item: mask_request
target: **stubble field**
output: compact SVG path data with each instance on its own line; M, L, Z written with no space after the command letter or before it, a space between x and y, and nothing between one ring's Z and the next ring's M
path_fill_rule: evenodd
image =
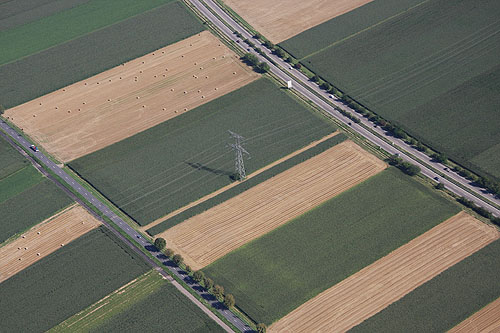
M346 141L304 162L289 169L237 196L158 235L166 239L168 246L183 256L186 262L194 269L201 269L230 252L284 224L314 207L385 169L386 164L350 141Z
M105 147L156 125L238 88L258 78L258 75L240 61L237 56L209 32L206 31L136 59L90 78L8 110L5 115L26 133L38 142L50 153L63 162L67 162Z
M270 327L269 332L334 332L347 331L440 273L498 238L499 234L495 228L488 226L465 213L461 212L370 265L312 299L293 311Z
M224 2L258 31L274 43L278 43L330 19L343 14L372 1L373 0L328 0L306 1L297 0L277 1L255 0L257 1L237 0L224 0Z
M91 230L98 227L100 223L82 207L78 205L69 208L34 227L17 239L0 248L0 283L53 252Z
M352 329L352 332L404 332L408 331L425 332L443 332L448 331L500 297L500 285L497 280L500 270L500 240L496 240L448 269L389 306Z

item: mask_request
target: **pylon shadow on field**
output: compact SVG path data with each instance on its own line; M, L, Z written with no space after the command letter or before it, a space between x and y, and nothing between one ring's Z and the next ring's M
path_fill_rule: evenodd
M189 162L185 162L186 164L195 169L209 172L216 175L228 176L232 181L234 177L234 172L226 171L228 170L215 169L207 166L201 163L195 162L197 163Z

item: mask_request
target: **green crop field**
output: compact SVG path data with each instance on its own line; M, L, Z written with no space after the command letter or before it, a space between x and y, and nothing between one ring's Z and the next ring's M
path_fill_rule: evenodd
M248 174L334 131L333 125L312 112L274 85L270 80L263 78L242 88L120 142L71 162L69 166L77 172L141 225L145 225L181 207L234 181L234 153L226 145L235 141L229 135L228 130L232 130L246 138L243 142L251 157L244 162Z
M313 297L377 260L460 211L457 206L394 168L390 168L339 195L279 228L227 255L204 269L205 274L224 287L226 291L234 295L238 306L255 321L270 324L282 317Z
M68 319L48 332L138 332L142 331L153 332L223 332L222 328L219 326L171 284L166 282L156 271L152 271L133 283L132 288L127 288L124 292L114 293L103 302L98 302L80 313Z
M500 118L497 111L500 107L498 92L500 85L500 36L498 29L500 2L493 0L484 0L479 6L475 0L449 0L404 1L387 15L381 15L382 8L394 1L376 0L372 3L310 30L283 43L284 47L301 58L302 63L378 114L400 126L411 134L460 163L481 173L500 179L500 160L494 154L500 150ZM352 20L352 26L345 24L346 19ZM334 27L339 27L339 33L332 33ZM299 49L308 51L300 54Z
M0 203L0 214L1 218L0 229L0 243L50 217L55 213L72 203L72 199L68 196L51 181L35 174L39 173L30 165L25 172L24 168L19 174L26 176L26 179L20 180L15 173L13 176L17 181L14 185L9 181L9 177L0 182L1 199L4 199ZM3 188L3 184L16 187ZM8 193L13 195L7 198Z
M79 81L142 55L196 34L204 29L201 23L186 9L182 3L175 1L93 32L71 40L22 59L0 66L0 104L7 108L15 106L73 83ZM137 1L127 0L126 3L138 3L133 8L143 3L153 3L153 0L143 1ZM115 4L124 2L114 0L109 2ZM108 1L98 1L107 5Z
M147 271L148 267L142 259L124 245L113 235L102 227L86 234L15 275L0 284L0 312L2 316L2 330L8 332L46 331L76 313L84 309L131 280Z
M44 178L41 173L36 170L33 166L29 165L21 169L5 178L0 179L0 203L32 187L41 182Z
M29 164L28 160L27 160L18 152L0 135L0 180L19 170L23 168Z
M155 235L164 231L184 221L189 218L199 214L221 203L226 201L235 196L240 194L257 185L289 169L294 166L303 162L346 140L347 136L341 133L333 137L277 165L221 193L216 196L205 201L178 214L147 230L150 235Z
M61 323L49 330L49 332L80 332L92 330L100 326L111 318L129 308L140 301L145 299L153 293L158 291L166 282L156 270L150 270L150 271L127 283L95 303L83 310L65 320Z
M132 0L91 0L87 2L75 7L8 30L3 31L0 35L0 45L8 45L10 47L0 48L0 65L31 55L46 49L84 35L159 6L173 0L144 0L140 1ZM20 6L24 5L21 0Z
M62 1L58 0L25 0L21 1L0 1L0 32L9 29L32 22L57 13L74 7L87 2L91 0L66 0Z
M498 277L500 273L500 241L498 240L458 263L377 314L367 320L353 329L352 332L446 332L500 296L500 283L498 283Z
M314 53L320 52L324 49L349 37L357 34L396 15L403 13L420 4L429 0L374 0L349 12L318 25L278 44L297 58L301 59Z
M163 332L167 331L172 332L224 332L224 330L198 308L172 285L168 283L164 283L159 291L152 294L145 299L133 305L125 311L118 314L102 326L94 330L97 332L137 332L141 331L154 332Z

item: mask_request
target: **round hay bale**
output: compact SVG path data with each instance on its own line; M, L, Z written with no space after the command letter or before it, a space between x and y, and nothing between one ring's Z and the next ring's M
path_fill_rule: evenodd
M38 235L40 235L40 232L37 232Z
M164 111L166 111L166 108L161 109Z
M37 253L37 256L40 256L40 253Z

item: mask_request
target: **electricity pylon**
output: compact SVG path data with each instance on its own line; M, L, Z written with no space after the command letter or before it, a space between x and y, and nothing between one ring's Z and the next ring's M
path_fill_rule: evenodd
M232 148L235 152L235 169L238 174L239 174L240 180L241 181L243 181L246 177L245 166L244 168L243 153L244 153L250 156L250 155L243 147L241 142L245 139L242 136L229 130L228 131L233 139L234 138L236 142L233 144L229 144L228 147Z

